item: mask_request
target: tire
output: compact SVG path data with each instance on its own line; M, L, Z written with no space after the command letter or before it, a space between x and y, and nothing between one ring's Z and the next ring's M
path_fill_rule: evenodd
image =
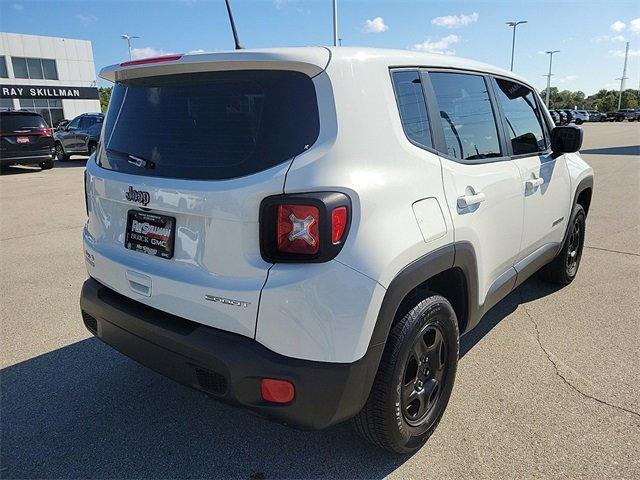
M50 160L46 160L40 163L40 166L41 170L47 170L53 168L54 164L54 160L52 159L48 159Z
M576 119L575 122L576 125L581 125L583 122L584 121L580 119Z
M570 284L574 279L578 270L584 245L586 221L586 214L583 207L579 204L576 204L567 228L568 230L564 244L561 250L554 259L554 260L540 270L540 277L544 280L548 282L564 286Z
M64 152L64 148L60 142L56 142L55 144L56 158L58 161L62 161L63 162L69 160L69 156Z
M96 151L97 150L97 146L96 143L92 142L90 142L88 146L88 154L89 156L93 155Z
M413 453L421 448L435 430L447 406L453 387L457 366L459 347L459 335L456 315L451 305L444 297L428 293L428 297L418 303L392 327L383 354L369 397L363 408L353 420L354 429L365 439L377 446L399 454Z

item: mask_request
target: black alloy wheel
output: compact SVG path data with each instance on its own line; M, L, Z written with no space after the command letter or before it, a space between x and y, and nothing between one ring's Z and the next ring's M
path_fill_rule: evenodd
M447 364L446 345L440 328L436 323L425 326L415 338L409 355L405 364L401 394L401 403L403 416L408 424L414 427L422 424L437 402L442 391L441 386L446 376L447 370Z

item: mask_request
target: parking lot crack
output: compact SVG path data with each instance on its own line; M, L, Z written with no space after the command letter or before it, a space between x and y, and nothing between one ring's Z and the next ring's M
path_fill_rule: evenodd
M640 256L640 254L631 252L622 251L604 248L602 247L589 246L585 245L584 248L597 250L604 251L612 253L624 254L625 255Z
M542 343L539 327L533 316L529 311L521 295L520 303L523 308L524 313L533 325L535 332L536 340L540 348L554 369L556 376L560 378L567 386L582 396L597 402L601 404L632 415L640 418L640 413L622 406L610 403L602 399L598 398L583 391L571 382L560 370L557 362L552 356Z

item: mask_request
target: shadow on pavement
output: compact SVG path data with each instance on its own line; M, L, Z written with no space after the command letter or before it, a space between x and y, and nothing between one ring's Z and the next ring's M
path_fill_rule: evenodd
M86 163L87 157L75 157L71 159L64 161L55 161L55 168L66 168L81 167L85 167Z
M635 145L633 146L610 147L604 148L600 148L581 150L580 153L583 154L606 155L630 155L628 156L636 155L640 155L640 145Z
M0 402L2 417L0 478L243 478L381 478L395 470L409 458L390 454L364 443L346 423L318 432L301 432L278 425L209 399L200 393L172 382L124 357L94 338L90 338L3 369L0 373L2 380L2 396ZM461 340L462 357L504 318L516 309L519 303L551 293L554 289L531 279L490 311L479 325Z
M0 175L4 176L20 174L24 174L38 172L42 171L40 167L34 166L35 167L29 166L8 166L0 168Z

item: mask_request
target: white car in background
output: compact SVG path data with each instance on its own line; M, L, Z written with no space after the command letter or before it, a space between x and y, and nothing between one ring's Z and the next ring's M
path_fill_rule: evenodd
M584 132L575 126L555 126L533 86L513 73L481 63L443 55L377 49L306 47L180 55L131 61L103 69L100 76L115 83L99 149L87 163L85 182L88 219L83 232L85 262L90 277L83 286L80 304L85 325L94 335L124 354L177 381L290 426L317 430L351 418L358 433L374 444L398 453L413 453L425 443L440 421L452 392L459 355L459 336L473 329L487 311L534 273L562 286L571 283L579 268L594 174L578 153Z
M584 110L572 110L574 121L575 124L579 125L583 123L588 122L590 121L590 117L588 111Z

